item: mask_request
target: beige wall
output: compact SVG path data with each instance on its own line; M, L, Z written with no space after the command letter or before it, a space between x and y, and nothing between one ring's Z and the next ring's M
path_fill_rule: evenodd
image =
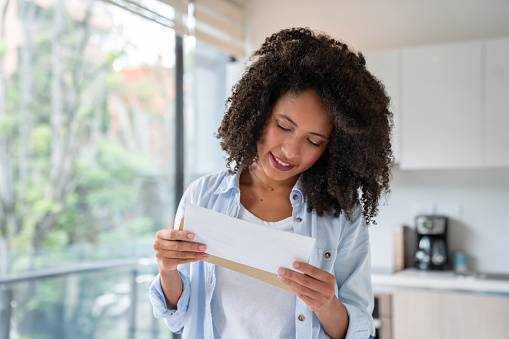
M400 0L247 0L246 4L247 48L248 55L263 42L265 37L283 28L295 26L306 26L324 31L345 42L355 49L365 51L386 49L417 45L509 35L509 0L434 0L424 1Z

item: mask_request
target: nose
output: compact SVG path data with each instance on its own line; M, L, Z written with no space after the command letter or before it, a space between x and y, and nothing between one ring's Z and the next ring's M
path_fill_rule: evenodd
M287 159L290 160L296 158L299 154L299 146L297 141L290 137L285 139L281 146L281 150Z

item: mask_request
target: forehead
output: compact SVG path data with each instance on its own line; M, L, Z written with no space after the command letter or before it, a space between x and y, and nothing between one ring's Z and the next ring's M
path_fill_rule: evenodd
M284 115L291 119L300 128L302 128L310 132L320 132L323 134L329 135L331 131L332 127L330 115L322 98L313 90L307 90L298 94L292 93L285 94L277 100L272 109L272 115L280 116Z

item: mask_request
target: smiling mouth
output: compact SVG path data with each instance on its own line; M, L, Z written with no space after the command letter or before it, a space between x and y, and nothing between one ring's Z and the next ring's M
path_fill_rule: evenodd
M270 152L270 156L272 163L276 169L283 171L287 171L294 168L296 165L294 164L285 162L275 156L271 153Z
M288 164L281 161L276 157L274 157L276 161L280 164L284 166L291 166L291 164Z

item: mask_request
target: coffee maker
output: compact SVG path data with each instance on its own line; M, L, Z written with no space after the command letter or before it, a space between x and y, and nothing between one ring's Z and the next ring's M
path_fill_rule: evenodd
M445 270L449 269L449 260L447 240L447 235L448 221L447 217L430 215L420 215L416 217L417 249L415 255L415 264L417 268L424 270Z

